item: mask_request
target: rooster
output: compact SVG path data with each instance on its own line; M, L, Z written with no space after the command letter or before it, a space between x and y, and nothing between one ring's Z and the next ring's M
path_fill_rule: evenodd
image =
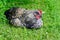
M39 28L43 26L42 13L44 12L41 10L29 10L22 8L15 7L8 9L5 13L6 17L12 25L21 27L34 28Z

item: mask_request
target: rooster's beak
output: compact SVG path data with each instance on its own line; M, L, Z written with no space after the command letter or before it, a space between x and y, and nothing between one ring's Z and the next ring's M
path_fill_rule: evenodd
M46 11L42 11L42 14L46 13L44 12Z

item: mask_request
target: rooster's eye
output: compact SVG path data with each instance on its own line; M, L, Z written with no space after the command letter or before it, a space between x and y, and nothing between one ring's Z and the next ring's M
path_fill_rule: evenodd
M37 12L33 12L38 15L40 14Z

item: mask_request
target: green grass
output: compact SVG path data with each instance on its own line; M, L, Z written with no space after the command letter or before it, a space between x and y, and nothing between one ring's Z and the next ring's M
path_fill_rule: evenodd
M0 40L60 40L60 15L59 17L60 13L60 0L0 0ZM42 28L35 30L37 29L32 29L22 28L18 27L20 28L17 28L9 24L8 21L5 16L4 13L7 9L11 8L12 7L20 7L30 9L32 10L41 9L46 12L45 13L44 15L43 13L43 18L44 24Z

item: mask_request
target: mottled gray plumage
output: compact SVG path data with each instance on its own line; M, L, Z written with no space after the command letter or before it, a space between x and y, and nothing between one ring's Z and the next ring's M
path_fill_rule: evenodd
M37 20L35 16L33 15L37 15L36 14L38 10L27 10L23 8L18 8L14 7L16 8L12 8L6 11L5 13L6 17L12 25L17 26L21 26L19 27L23 26L29 28L40 28L43 24L43 22L41 18Z

